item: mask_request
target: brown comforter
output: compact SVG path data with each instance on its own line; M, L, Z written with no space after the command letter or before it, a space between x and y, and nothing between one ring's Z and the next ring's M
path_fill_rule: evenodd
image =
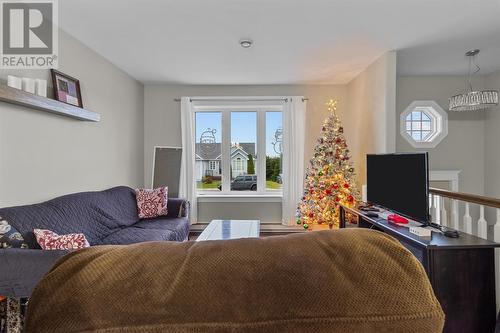
M102 246L89 248L67 255L47 275L36 288L30 300L26 327L27 332L285 332L441 332L444 322L444 315L434 295L424 270L415 258L394 239L379 232L368 230L338 230L254 239L176 243L172 242L154 242L125 246Z

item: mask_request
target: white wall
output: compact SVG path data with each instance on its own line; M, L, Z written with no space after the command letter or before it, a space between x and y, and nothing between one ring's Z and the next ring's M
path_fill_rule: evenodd
M348 114L343 117L345 127L351 129L346 134L346 138L352 152L359 185L366 183L366 153L382 153L395 151L395 112L396 66L396 52L388 52L378 59L347 85Z
M259 220L263 223L275 223L281 221L282 212L281 203L273 202L245 202L241 203L231 202L202 202L198 204L198 218L200 222L208 222L215 219L255 219ZM199 219L201 215L203 219Z
M500 106L495 107L485 111L485 176L485 195L496 198L500 198L500 116ZM500 70L485 76L485 89L493 89L500 90Z
M103 189L118 185L141 186L144 178L143 147L143 123L144 93L143 86L96 53L62 31L59 35L59 70L80 79L84 106L91 110L101 114L101 123L85 122L0 102L0 207L21 204L38 202L60 195L73 192ZM16 70L0 70L0 79L5 80L8 74L49 79L49 70L20 71Z
M397 95L396 122L397 134L396 147L398 152L429 151L430 170L462 170L459 176L459 191L484 195L484 179L485 157L484 144L485 140L484 129L484 112L448 112L448 136L441 141L435 148L423 149L414 148L400 135L399 130L400 115L410 103L416 100L432 100L436 102L446 111L448 110L448 98L464 90L464 76L419 76L415 77L397 77ZM474 88L481 89L484 85L484 80L481 76L473 82Z

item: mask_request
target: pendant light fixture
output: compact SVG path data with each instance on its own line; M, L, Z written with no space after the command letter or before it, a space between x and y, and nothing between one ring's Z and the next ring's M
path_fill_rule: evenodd
M472 87L472 77L480 71L480 67L476 64L476 58L480 51L479 49L469 51L465 54L469 61L468 74L467 76L465 92L461 94L449 98L449 111L474 111L483 110L493 106L498 105L498 90L490 90L474 91ZM473 64L476 67L473 73L472 71Z

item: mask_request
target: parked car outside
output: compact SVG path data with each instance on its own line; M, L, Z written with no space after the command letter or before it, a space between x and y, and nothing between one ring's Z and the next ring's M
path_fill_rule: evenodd
M255 175L239 175L232 181L230 187L231 191L256 191L257 189L257 176ZM221 184L218 186L219 190L222 190L222 186Z

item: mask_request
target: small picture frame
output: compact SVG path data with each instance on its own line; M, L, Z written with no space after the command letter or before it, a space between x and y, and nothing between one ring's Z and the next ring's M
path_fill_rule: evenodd
M56 100L78 107L83 108L83 104L82 100L79 80L53 69L51 69L51 74L53 83L54 91L54 96Z

